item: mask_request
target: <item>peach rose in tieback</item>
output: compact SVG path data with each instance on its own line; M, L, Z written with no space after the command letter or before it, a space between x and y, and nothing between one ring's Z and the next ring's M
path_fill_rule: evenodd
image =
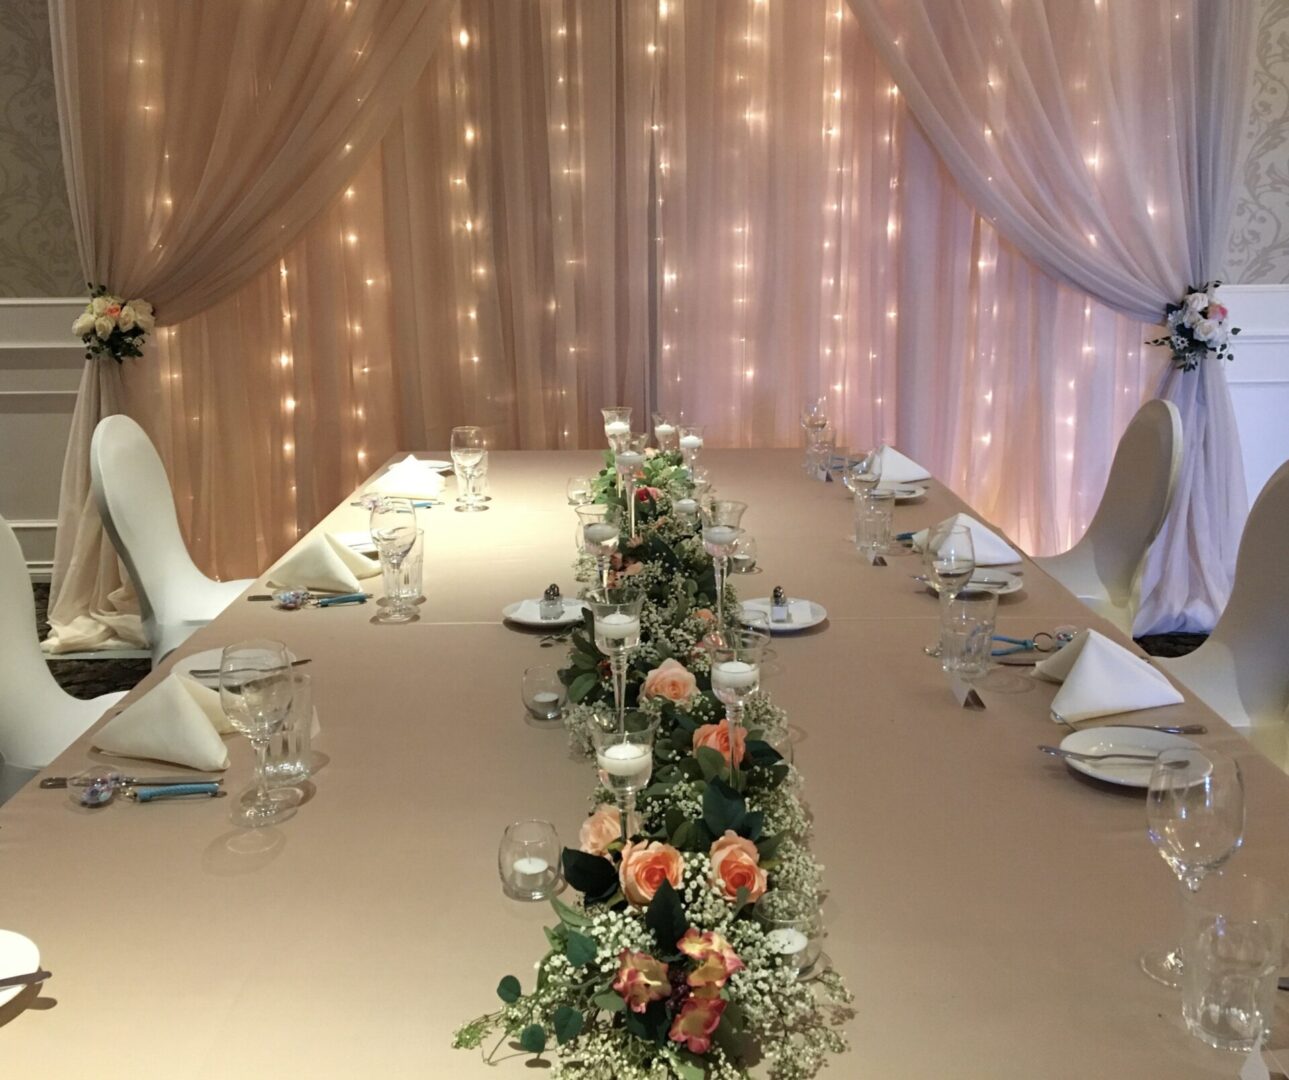
M700 726L692 735L692 747L694 751L704 746L717 750L725 757L727 764L730 762L732 749L738 763L742 763L746 755L746 730L740 725L735 728L732 737L728 719L723 719L717 724L708 724Z
M698 693L696 677L675 658L668 658L658 667L648 672L641 688L641 695L646 698L657 697L664 698L674 703L685 703Z
M751 841L738 836L731 830L727 830L712 846L709 855L712 863L713 881L720 886L722 893L727 900L734 901L740 888L746 889L748 902L755 902L765 893L767 885L767 872L759 867L759 852Z
M628 843L623 849L619 869L619 877L622 890L628 901L637 907L647 905L652 899L664 880L668 881L674 889L679 889L682 885L684 865L680 852L675 848L657 841Z
M609 845L621 838L621 814L617 807L609 803L602 803L582 823L579 833L579 849L588 854L603 856L607 854ZM633 835L640 830L638 814L633 814L629 822L629 834Z
M624 1000L633 1012L644 1013L649 1003L666 999L671 993L668 965L647 953L623 949L619 955L619 970L612 987Z

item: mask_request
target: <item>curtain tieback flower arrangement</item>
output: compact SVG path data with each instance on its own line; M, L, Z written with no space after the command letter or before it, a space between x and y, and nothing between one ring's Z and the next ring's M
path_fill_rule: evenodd
M82 340L86 347L86 360L96 356L109 356L121 364L126 358L140 357L148 336L155 328L154 308L148 301L141 299L126 300L108 292L106 286L90 284L91 297L83 313L76 318L72 325L72 332Z
M1228 326L1228 308L1217 300L1217 289L1221 286L1221 281L1211 281L1201 286L1191 287L1181 302L1167 305L1165 322L1169 332L1167 336L1151 340L1146 344L1166 346L1170 348L1174 365L1183 371L1194 371L1203 360L1213 355L1218 359L1235 359L1229 344L1231 337L1239 333L1239 328Z

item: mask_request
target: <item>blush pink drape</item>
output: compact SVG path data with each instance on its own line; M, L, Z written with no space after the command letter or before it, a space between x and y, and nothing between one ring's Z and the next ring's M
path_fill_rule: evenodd
M319 212L366 158L428 60L449 0L391 0L381 4L342 0L281 0L277 3L177 4L157 0L49 1L61 139L77 242L87 280L130 298L141 297L155 305L159 322L173 324L212 307L270 262ZM88 445L94 425L121 395L120 373L111 361L90 360L77 403L64 471L51 593L49 650L139 642L139 632L88 491Z
M1096 0L849 0L941 159L968 198L1019 251L1052 276L1133 317L1159 322L1167 304L1214 277L1226 245L1240 132L1245 112L1254 20L1251 0L1146 0L1130 4ZM1184 458L1176 500L1145 565L1135 633L1210 629L1228 600L1247 504L1239 442L1225 376L1214 360L1214 370L1181 375L1164 370L1157 389L1182 410Z

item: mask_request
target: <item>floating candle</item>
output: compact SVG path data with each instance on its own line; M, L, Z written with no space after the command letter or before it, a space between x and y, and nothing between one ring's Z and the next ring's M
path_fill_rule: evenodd
M675 433L675 426L668 423L663 423L654 426L654 433L657 439L661 442Z
M631 778L651 769L652 759L652 749L648 746L630 743L614 743L597 751L597 765L604 772L612 776L624 778Z
M605 423L605 435L611 437L628 435L630 432L630 426L628 422L620 420L615 420Z
M759 666L738 660L719 661L711 670L711 679L713 689L753 689L759 684Z
M788 927L773 930L766 934L766 941L777 954L793 957L805 952L809 945L809 940L805 934L794 928Z
M624 471L632 471L641 466L644 460L644 455L633 451L622 451L616 454L616 463L618 468Z
M639 636L640 630L640 621L638 617L621 612L613 612L609 614L595 618L595 633L597 638L612 641L621 641Z
M698 513L699 507L697 501L691 498L683 498L674 501L673 506L677 513L684 515L694 515Z
M685 450L692 450L701 448L703 445L703 437L696 435L690 434L681 437L680 442L681 448Z
M595 522L584 527L584 538L586 543L597 547L612 546L619 539L619 530L617 526L611 523L603 522Z

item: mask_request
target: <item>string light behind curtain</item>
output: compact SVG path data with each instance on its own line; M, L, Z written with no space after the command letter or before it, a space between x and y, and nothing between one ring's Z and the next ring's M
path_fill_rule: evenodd
M159 361L131 365L130 388L173 470L177 489L196 492L181 513L197 558L227 574L256 572L394 448L443 449L453 423L484 423L497 447L602 446L601 405L631 403L642 420L654 404L707 424L712 445L797 445L802 399L828 392L842 438L854 445L894 439L1035 550L1056 550L1082 531L1097 500L1116 438L1141 398L1141 327L1058 285L1014 253L964 199L905 111L902 98L846 8L834 2L652 0L622 5L562 0L527 5L465 0L443 47L357 179L258 282L162 338Z

